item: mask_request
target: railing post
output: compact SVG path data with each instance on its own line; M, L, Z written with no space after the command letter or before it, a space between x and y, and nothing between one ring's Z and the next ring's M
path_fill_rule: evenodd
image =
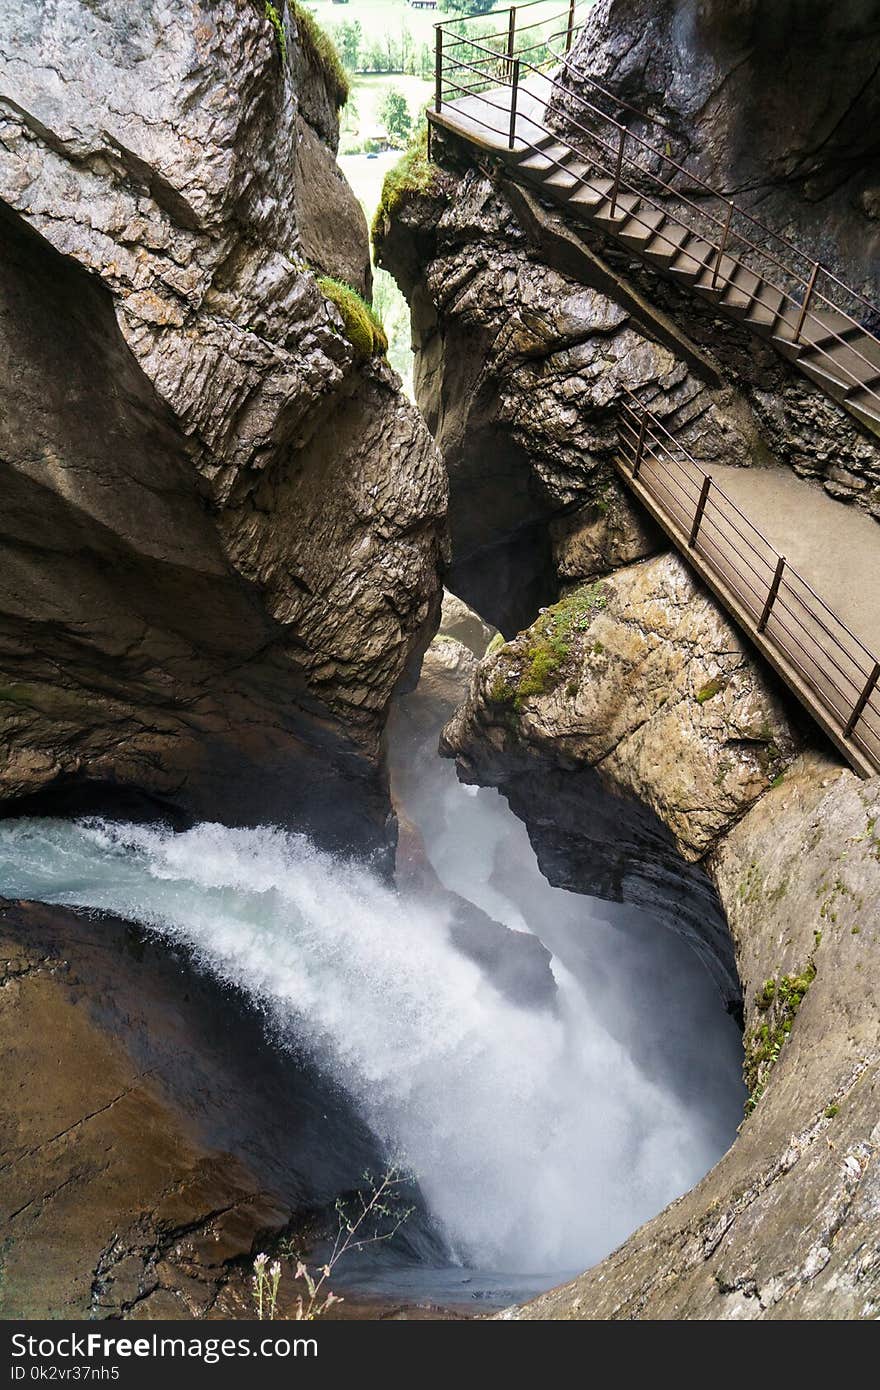
M621 126L616 162L614 181L610 197L610 209L609 216L613 218L615 214L620 183L626 137L628 133L626 127Z
M693 523L691 529L689 540L689 547L692 548L695 546L700 526L705 509L708 496L712 480L710 476L705 475Z
M647 416L644 412L642 415L635 459L632 472L632 479L637 480L643 458L644 449L647 427Z
M443 35L442 26L438 25L435 30L435 111L440 113L442 105L442 70L443 48Z
M565 50L566 54L570 51L573 38L575 9L576 5L576 0L570 0Z
M784 555L778 560L761 616L757 625L757 630L760 634L765 630L772 608L777 596L786 561Z
M507 74L508 80L511 78L514 55L515 43L515 28L516 6L511 6L509 13L509 21L507 47Z
M818 261L814 263L801 308L795 332L794 339L795 343L799 342L820 267L820 263Z
M733 211L733 205L731 201L728 205L727 215L722 235L721 242L713 271L711 283L711 289L716 290L718 275L725 251L728 239Z
M845 726L844 733L845 738L850 737L870 698L880 678L880 662L876 662Z
M517 94L519 78L520 60L516 57L513 64L513 75L511 91L511 106L509 136L509 149L514 149L517 114Z

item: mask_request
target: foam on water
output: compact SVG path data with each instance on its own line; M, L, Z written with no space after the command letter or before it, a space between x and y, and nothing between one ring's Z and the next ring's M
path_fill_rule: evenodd
M204 823L185 833L104 821L19 820L0 823L0 894L104 910L132 919L191 949L202 966L259 1001L281 1038L295 1039L351 1097L392 1158L411 1169L458 1259L487 1269L565 1271L585 1267L702 1175L720 1153L717 1124L696 1099L651 1078L604 1022L586 981L554 958L559 1000L557 1013L513 1005L448 939L446 910L418 899L403 899L366 868L318 851L306 838L269 827L245 830Z

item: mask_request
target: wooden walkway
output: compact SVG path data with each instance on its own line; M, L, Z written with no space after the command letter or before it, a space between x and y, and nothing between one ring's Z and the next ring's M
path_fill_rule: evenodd
M764 339L872 434L880 436L880 343L874 329L880 326L880 310L774 233L703 185L715 201L716 212L682 190L702 183L586 100L579 103L579 119L566 116L567 139L550 128L546 106L559 81L517 58L510 62L482 42L468 41L469 62L455 58L457 38L439 73L434 107L428 109L429 124L461 136L502 163L510 176L533 187L543 199L562 207L569 217L599 230ZM680 174L679 184L654 174L638 159L648 153ZM511 80L496 84L499 65L513 73Z
M627 484L856 771L864 777L880 773L880 663L872 652L826 604L796 568L789 563L672 434L632 396L622 408L617 466Z

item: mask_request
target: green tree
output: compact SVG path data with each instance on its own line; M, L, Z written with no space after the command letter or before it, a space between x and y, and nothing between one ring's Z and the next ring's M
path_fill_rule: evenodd
M343 21L331 27L331 34L345 68L352 72L357 70L362 38L362 28L359 19Z
M412 126L412 120L403 91L391 86L386 93L379 111L380 118L390 138L406 142L409 138Z
M446 8L461 13L469 15L483 15L496 6L497 0L446 0Z

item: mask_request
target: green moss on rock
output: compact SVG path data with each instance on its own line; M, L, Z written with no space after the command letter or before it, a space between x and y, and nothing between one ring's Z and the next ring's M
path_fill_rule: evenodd
M329 93L337 109L341 108L347 101L350 93L350 81L333 41L307 9L294 0L290 0L290 8L296 23L301 45L305 54L322 73Z
M280 58L284 62L286 55L286 37L282 19L278 8L269 0L264 0L264 12L275 33L276 42Z
M797 975L783 975L766 980L756 994L755 1003L759 1011L769 1016L747 1033L744 1043L744 1079L750 1094L745 1106L746 1116L752 1113L765 1089L771 1071L792 1029L795 1018L806 994L816 976L816 966L811 956L802 972Z
M508 682L503 671L499 669L494 675L488 690L488 698L494 705L504 705L511 704L515 701L517 692L515 687Z
M697 703L701 705L710 700L723 691L727 683L723 677L716 677L703 686L696 694Z
M429 193L435 187L440 175L440 168L428 159L427 142L427 122L420 124L418 131L402 157L386 174L379 203L372 223L372 237L374 245L384 232L387 222L398 209L407 193Z
M351 343L359 360L367 361L373 357L384 355L388 349L388 341L383 325L372 307L350 286L329 277L320 277L317 283L325 297L337 307L343 320L346 335Z

